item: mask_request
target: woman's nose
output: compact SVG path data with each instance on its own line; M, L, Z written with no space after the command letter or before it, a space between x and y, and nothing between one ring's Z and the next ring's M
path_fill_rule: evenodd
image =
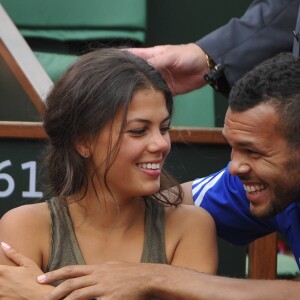
M165 152L169 152L169 151L171 147L170 137L168 133L163 134L162 135L160 131L159 133L153 135L150 142L148 147L149 151L153 152L158 151Z

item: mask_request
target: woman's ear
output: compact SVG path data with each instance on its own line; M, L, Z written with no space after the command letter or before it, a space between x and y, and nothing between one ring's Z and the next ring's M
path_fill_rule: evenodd
M75 145L75 147L77 151L82 157L86 158L90 157L91 153L90 143L88 139L85 137L83 137L78 139Z

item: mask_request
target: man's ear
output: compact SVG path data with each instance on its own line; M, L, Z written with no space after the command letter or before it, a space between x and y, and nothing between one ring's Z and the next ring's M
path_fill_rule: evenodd
M75 147L77 151L82 157L86 158L90 157L91 153L90 142L88 138L86 137L82 137L78 139L75 145Z

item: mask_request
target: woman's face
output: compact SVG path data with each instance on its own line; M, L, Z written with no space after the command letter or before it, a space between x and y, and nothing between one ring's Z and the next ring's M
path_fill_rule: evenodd
M122 133L122 138L119 150L117 154L113 159L111 166L107 174L107 182L110 189L113 194L117 199L137 197L152 194L158 191L160 187L160 177L162 168L171 146L169 133L170 117L166 105L166 101L164 95L160 92L150 88L136 91L129 105L126 123L125 127ZM97 138L92 150L94 163L98 168L97 174L99 180L103 186L107 155L111 129L112 129L111 142L112 148L119 138L123 115L121 110L117 115L112 124L108 124Z

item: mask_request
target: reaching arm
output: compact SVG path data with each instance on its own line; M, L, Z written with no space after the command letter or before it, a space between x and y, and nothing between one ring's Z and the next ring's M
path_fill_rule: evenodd
M212 58L215 63L220 64L224 66L224 74L230 86L231 86L248 71L256 65L264 60L284 51L292 51L293 43L293 30L295 29L300 1L298 0L255 0L250 6L241 18L234 18L225 25L217 29L195 43L204 50Z
M300 284L295 282L285 281L269 281L257 280L235 279L213 276L199 273L184 269L174 268L167 270L166 268L163 270L157 270L156 274L161 274L156 277L155 274L151 283L152 293L157 297L167 300L175 299L178 300L188 299L195 300L206 300L210 299L219 300L248 300L265 299L263 300L298 299L300 290Z
M209 55L216 64L221 64L224 68L219 81L220 92L227 96L229 92L229 88L248 71L256 65L266 59L271 57L280 52L287 51L292 51L293 43L293 31L295 28L299 8L300 0L256 0L250 6L241 18L234 18L225 25L206 35L195 43L180 45L163 45L146 48L137 48L127 49L135 54L145 59L152 65L159 70L171 89L174 95L185 93L203 87L206 83L203 77L208 72L207 61L205 53Z
M202 49L192 42L188 44L176 45L163 45L146 48L132 48L128 50L148 61L152 66L159 70L174 95L181 94L203 87L206 83L204 76L208 70L206 56Z
M295 281L275 280L258 280L234 279L205 274L184 268L157 264L137 264L109 263L96 266L75 266L67 267L48 273L43 282L50 282L59 279L81 276L89 276L89 280L92 284L94 278L101 278L101 281L87 289L77 291L76 295L77 299L89 299L92 297L100 297L105 300L114 300L129 299L133 300L144 299L151 299L151 297L157 297L166 300L237 300L263 300L299 299L300 287L300 283ZM43 300L52 300L61 299L67 290L73 290L81 285L79 280L72 279L64 282L48 295ZM74 294L71 293L66 299L73 299Z
M52 300L61 299L70 292L88 284L88 288L76 292L76 299L86 300L96 297L101 297L105 300L114 300L129 299L133 300L144 299L148 299L152 297L158 297L165 300L184 300L188 299L193 300L222 300L249 300L258 300L262 299L266 300L299 299L300 287L300 283L295 281L279 280L258 280L234 279L205 274L184 268L158 264L140 264L120 263L116 262L97 265L75 266L68 266L58 270L47 273L39 277L40 282L46 284L56 280L67 279L67 280L46 296L43 300ZM18 265L25 266L32 266L32 262L13 250L6 250L10 258L15 261ZM15 273L11 272L11 266L0 266L0 285L5 287L9 280L2 285L2 278L4 274L6 279L11 275L12 282L16 282ZM32 297L27 297L14 298L12 293L12 297L4 298L0 299L35 299ZM64 299L75 299L72 293ZM0 289L1 297L6 290ZM22 280L22 270L18 277ZM24 279L19 282L24 285Z

